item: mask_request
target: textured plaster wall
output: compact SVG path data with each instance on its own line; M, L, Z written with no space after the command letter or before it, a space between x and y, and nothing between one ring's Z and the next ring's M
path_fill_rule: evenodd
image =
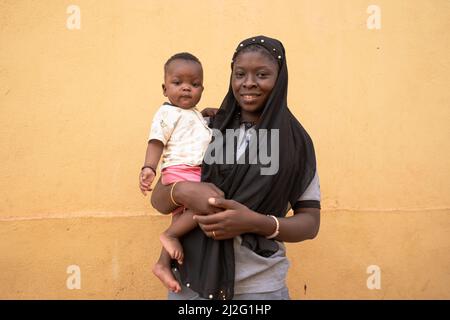
M165 290L150 272L159 252L158 234L168 225L168 218L157 214L138 190L137 178L146 147L146 138L153 113L164 100L161 92L162 65L169 56L179 51L191 51L202 60L205 73L205 91L199 107L218 106L228 87L230 58L238 41L252 35L263 34L281 39L286 47L289 72L289 105L313 138L316 148L322 195L322 224L319 236L315 240L287 246L292 265L288 280L292 298L411 299L450 298L450 215L449 124L450 114L450 2L445 0L425 1L264 1L193 1L187 6L178 1L105 1L2 1L0 8L0 298L63 299L93 298L146 299L165 298ZM72 265L80 267L81 288L69 290L67 268ZM372 265L379 266L381 281L380 289L369 289L367 268ZM369 5L376 5L381 14L381 29L368 29L367 21L375 23ZM80 9L80 29L72 29L74 13L66 10L71 4Z

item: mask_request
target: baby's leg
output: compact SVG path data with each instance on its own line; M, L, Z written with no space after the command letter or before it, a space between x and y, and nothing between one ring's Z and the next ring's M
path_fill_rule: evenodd
M177 293L181 291L180 285L173 275L171 268L171 258L167 251L163 247L158 261L153 268L153 272L168 289L173 292Z
M179 240L179 238L193 229L197 226L196 222L193 218L193 211L186 209L177 219L173 219L171 224L167 230L160 235L160 240L163 246L167 251L172 259L176 259L180 265L182 264L184 256L183 253L183 249Z

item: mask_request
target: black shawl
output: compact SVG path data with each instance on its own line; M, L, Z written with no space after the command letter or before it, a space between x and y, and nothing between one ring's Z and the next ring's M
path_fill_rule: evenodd
M204 162L202 166L202 181L213 183L225 193L225 198L235 200L260 213L282 217L286 215L288 202L293 205L306 189L314 176L316 168L315 154L312 141L306 131L287 107L287 96L288 78L285 51L281 41L263 36L258 36L243 41L239 44L233 57L233 61L240 50L249 45L257 44L265 48L275 57L279 65L279 72L276 83L270 95L255 129L279 129L279 171L274 175L261 175L262 164L236 164L208 164ZM234 284L235 272L233 239L216 241L206 236L199 227L181 238L185 256L183 265L179 266L182 284L187 285L203 298L218 299L231 299L234 294ZM234 129L239 127L239 108L233 94L230 80L230 87L215 118L210 126L224 133L226 129ZM279 250L276 242L254 234L244 234L242 244L266 258Z

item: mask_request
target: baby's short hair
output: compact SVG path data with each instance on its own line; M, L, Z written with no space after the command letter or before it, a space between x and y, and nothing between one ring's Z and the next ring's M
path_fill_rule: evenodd
M195 62L198 63L202 68L202 65L200 61L197 57L190 53L186 52L182 52L174 55L169 58L164 65L164 73L166 73L169 65L172 62L176 60L183 60Z

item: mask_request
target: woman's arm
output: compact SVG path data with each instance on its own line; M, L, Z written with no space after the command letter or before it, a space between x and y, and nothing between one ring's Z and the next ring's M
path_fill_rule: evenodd
M281 241L290 242L298 242L306 240L313 239L317 236L319 230L320 224L320 209L314 208L299 208L294 211L294 215L289 217L283 218L278 218L280 223L279 230L280 232L276 239ZM273 221L273 225L272 230L275 231L275 221Z
M218 240L223 239L228 239L244 233L255 233L264 236L268 236L274 233L276 226L275 220L271 217L253 211L238 202L221 198L209 199L211 203L223 210L218 213L206 216L194 216L194 217L207 236L213 237ZM320 209L312 208L300 208L295 210L293 216L284 218L278 218L279 222L279 235L274 239L289 242L298 242L313 238L317 235L320 224Z
M223 192L211 183L184 181L179 181L173 189L172 195L175 201L179 204L181 204L199 214L208 214L220 211L221 210L209 204L208 199L212 197L222 197L224 196ZM164 214L168 214L178 207L173 202L170 196L172 185L163 185L159 179L154 189L151 198L151 203L154 208Z

